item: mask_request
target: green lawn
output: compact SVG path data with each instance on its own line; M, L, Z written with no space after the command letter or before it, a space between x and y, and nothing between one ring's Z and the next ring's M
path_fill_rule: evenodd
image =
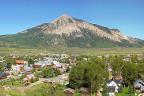
M128 88L124 88L122 92L117 94L117 96L130 96L129 92L129 88L127 87ZM132 94L130 95L132 96L137 96L139 95L135 95L134 93Z

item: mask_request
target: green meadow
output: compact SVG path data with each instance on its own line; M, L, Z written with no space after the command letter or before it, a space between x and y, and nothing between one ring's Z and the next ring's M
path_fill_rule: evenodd
M32 48L34 49L22 48L0 48L0 56L8 55L12 54L21 55L19 56L24 55L30 56L33 55L37 55L41 54L42 55L46 55L51 53L60 54L78 55L102 55L107 54L114 55L112 54L116 55L114 54L118 55L133 54L143 54L144 52L144 48L47 48L43 49L45 48L40 49Z

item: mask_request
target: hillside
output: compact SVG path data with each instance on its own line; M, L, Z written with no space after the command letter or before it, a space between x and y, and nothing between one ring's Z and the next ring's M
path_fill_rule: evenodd
M63 15L50 23L44 23L35 27L25 30L16 34L10 35L1 35L0 38L0 46L3 47L26 47L30 48L39 47L43 48L52 47L71 47L90 48L102 48L121 47L143 47L144 45L144 41L139 39L134 38L123 35L118 29L112 29L95 24L89 23L85 21L78 19L72 17L67 15Z

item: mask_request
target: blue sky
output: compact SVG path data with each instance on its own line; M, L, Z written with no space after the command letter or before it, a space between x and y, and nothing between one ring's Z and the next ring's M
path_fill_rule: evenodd
M64 14L67 14L77 18L83 19L92 23L93 23L109 27L110 28L116 28L120 29L123 33L129 36L137 37L143 39L144 39L144 0L0 0L0 34L13 34L24 30L40 24L50 22L56 18Z

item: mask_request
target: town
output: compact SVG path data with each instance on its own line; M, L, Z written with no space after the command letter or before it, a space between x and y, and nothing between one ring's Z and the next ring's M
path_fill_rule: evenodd
M73 95L76 94L83 94L85 96L125 96L128 94L131 96L143 96L144 90L144 68L143 70L144 64L144 54L138 54L116 55L110 55L108 54L100 56L90 56L84 55L80 56L75 54L74 55L62 54L54 54L26 56L18 56L15 54L11 54L7 56L1 56L0 59L0 88L4 90L11 89L12 86L20 87L24 89L29 88L31 88L38 85L46 84L50 84L51 86L55 86L59 84L64 86L63 90L62 88L63 95L68 96L80 96L78 95ZM54 93L49 93L52 95L50 96L55 96ZM4 94L0 93L2 96L6 96ZM12 96L18 96L16 95L9 95ZM34 96L40 96L38 95L31 95ZM17 95L20 96L22 95ZM48 95L43 95L46 96Z

